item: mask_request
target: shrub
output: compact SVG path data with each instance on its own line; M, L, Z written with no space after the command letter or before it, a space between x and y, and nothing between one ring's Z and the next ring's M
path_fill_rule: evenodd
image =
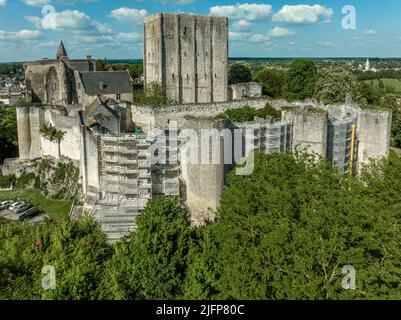
M15 175L10 175L8 176L0 176L0 188L10 188L11 186L15 185L16 181L16 179Z

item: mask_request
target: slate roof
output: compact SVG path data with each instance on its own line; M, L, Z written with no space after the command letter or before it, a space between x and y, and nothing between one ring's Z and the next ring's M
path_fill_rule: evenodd
M102 105L112 114L117 118L119 118L119 114L108 105L118 105L118 103L112 99L110 99L102 97L97 97L84 111L84 119L86 119L86 123L90 125L96 122L91 115Z
M86 94L93 96L105 94L113 94L132 93L133 89L130 76L127 71L111 71L109 72L81 72L80 75ZM101 84L103 84L103 89L101 89Z
M63 41L61 39L60 43L57 53L57 55L56 55L58 59L60 59L64 57L68 57L68 55L65 48Z

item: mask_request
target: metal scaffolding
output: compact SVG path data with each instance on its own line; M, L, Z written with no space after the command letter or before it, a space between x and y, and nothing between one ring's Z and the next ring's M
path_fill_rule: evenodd
M347 174L351 173L356 170L357 150L356 123L356 118L349 117L344 119L338 120L339 119L329 121L328 130L328 142L327 157L332 164L340 173Z
M247 131L251 130L253 136L251 140L253 140L254 150L269 154L272 153L288 153L292 152L293 129L293 125L291 122L277 121L268 121L264 122L257 122L235 123L233 129L243 129L243 141L244 145L249 138L246 137ZM245 151L247 149L246 145L243 149L243 156L246 156Z

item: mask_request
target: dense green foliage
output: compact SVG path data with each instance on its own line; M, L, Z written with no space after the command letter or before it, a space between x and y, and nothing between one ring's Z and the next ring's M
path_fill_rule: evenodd
M93 222L84 221L76 222L63 221L55 223L47 223L41 226L34 227L26 225L0 224L0 264L1 268L0 279L0 299L96 299L99 295L98 288L104 272L103 264L105 259L110 257L111 249L105 242L105 236ZM41 283L43 278L42 269L46 265L55 266L57 286L55 290L42 290Z
M392 128L391 141L391 145L396 148L401 148L401 108L397 102L397 97L393 95L387 95L381 99L381 106L392 110Z
M365 83L359 82L355 76L349 71L343 68L333 68L323 73L321 78L317 81L315 89L315 97L326 104L342 103L345 102L347 94L351 94L353 100L362 105L372 104L378 101L378 97L374 92L372 87Z
M257 154L255 158L255 172L250 176L236 176L233 172L229 175L226 188L223 194L217 222L201 228L191 228L176 198L154 199L138 219L138 230L116 245L108 246L101 231L91 221L47 223L41 226L0 224L0 299L284 299L401 299L401 270L399 266L401 253L401 158L391 153L388 159L378 160L367 166L359 177L345 177L336 172L325 160L315 162L313 156L302 154L295 156L284 154ZM46 291L41 289L41 270L44 265L53 265L56 271L57 289ZM352 265L356 270L356 290L342 290L342 267Z
M389 159L377 162L358 179L353 180L351 191L347 181L324 162L314 163L307 159L298 160L286 155L275 155L271 156L257 155L254 175L247 177L230 175L221 203L221 221L205 230L202 240L189 268L185 291L188 298L201 299L207 298L220 299L349 299L400 298L401 271L398 266L401 253L399 220L401 215L401 159L393 155ZM357 271L357 291L342 290L341 282L344 275L340 272L345 265L353 265Z
M241 108L227 110L227 111L217 116L216 115L216 119L227 119L231 121L231 122L235 122L242 123L250 121L254 121L255 117L263 118L264 119L268 118L279 119L281 118L281 111L274 109L271 105L267 103L264 108L260 109L255 109L248 106L245 106Z
M24 68L23 67L21 63L4 63L0 64L0 75L5 76L11 76L15 75L20 71Z
M400 79L401 81L401 71L399 70L392 69L388 67L387 68L387 69L376 71L366 71L368 72L360 71L356 71L353 73L357 76L358 80L369 80L390 79Z
M245 63L241 62L236 62L238 63L231 64L229 68L228 75L228 82L230 85L234 84L250 82L252 81L252 74L249 65Z
M308 60L295 60L291 65L289 70L286 76L286 81L284 89L284 97L289 100L302 100L313 97L315 90L315 85L319 78L318 71L316 65L312 61Z
M96 60L96 71L107 71L108 69L108 62L106 58L102 59L100 59Z
M188 254L193 232L189 227L189 223L179 205L178 199L158 199L149 205L144 212L138 219L138 230L125 240L116 245L114 255L107 265L108 274L105 280L103 294L105 298L124 299L177 299L183 297L183 285L188 262Z
M157 83L152 83L147 85L145 89L141 89L134 92L134 104L141 105L145 105L157 107L167 105L172 103L167 96L167 92L165 87Z
M255 75L254 80L262 85L263 90L263 94L273 98L278 98L282 97L284 85L285 85L285 77L283 73L272 69L264 68L266 69L261 70Z
M17 135L17 131L16 108L0 108L0 151L1 149L0 156L0 163L7 158L12 158L18 156L18 149L17 144L18 146Z
M124 71L128 71L132 79L136 79L143 75L143 64L131 63L125 63L109 64L108 60L105 57L104 59L100 59L96 60L96 70L99 71L106 71L113 70Z

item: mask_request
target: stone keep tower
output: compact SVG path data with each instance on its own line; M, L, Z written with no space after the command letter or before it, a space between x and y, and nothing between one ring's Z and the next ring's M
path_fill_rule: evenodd
M173 14L161 13L145 19L144 28L144 62L145 84L157 83L162 84L166 87L168 98L180 104L195 103L207 103L228 101L228 18L224 17L183 14Z

